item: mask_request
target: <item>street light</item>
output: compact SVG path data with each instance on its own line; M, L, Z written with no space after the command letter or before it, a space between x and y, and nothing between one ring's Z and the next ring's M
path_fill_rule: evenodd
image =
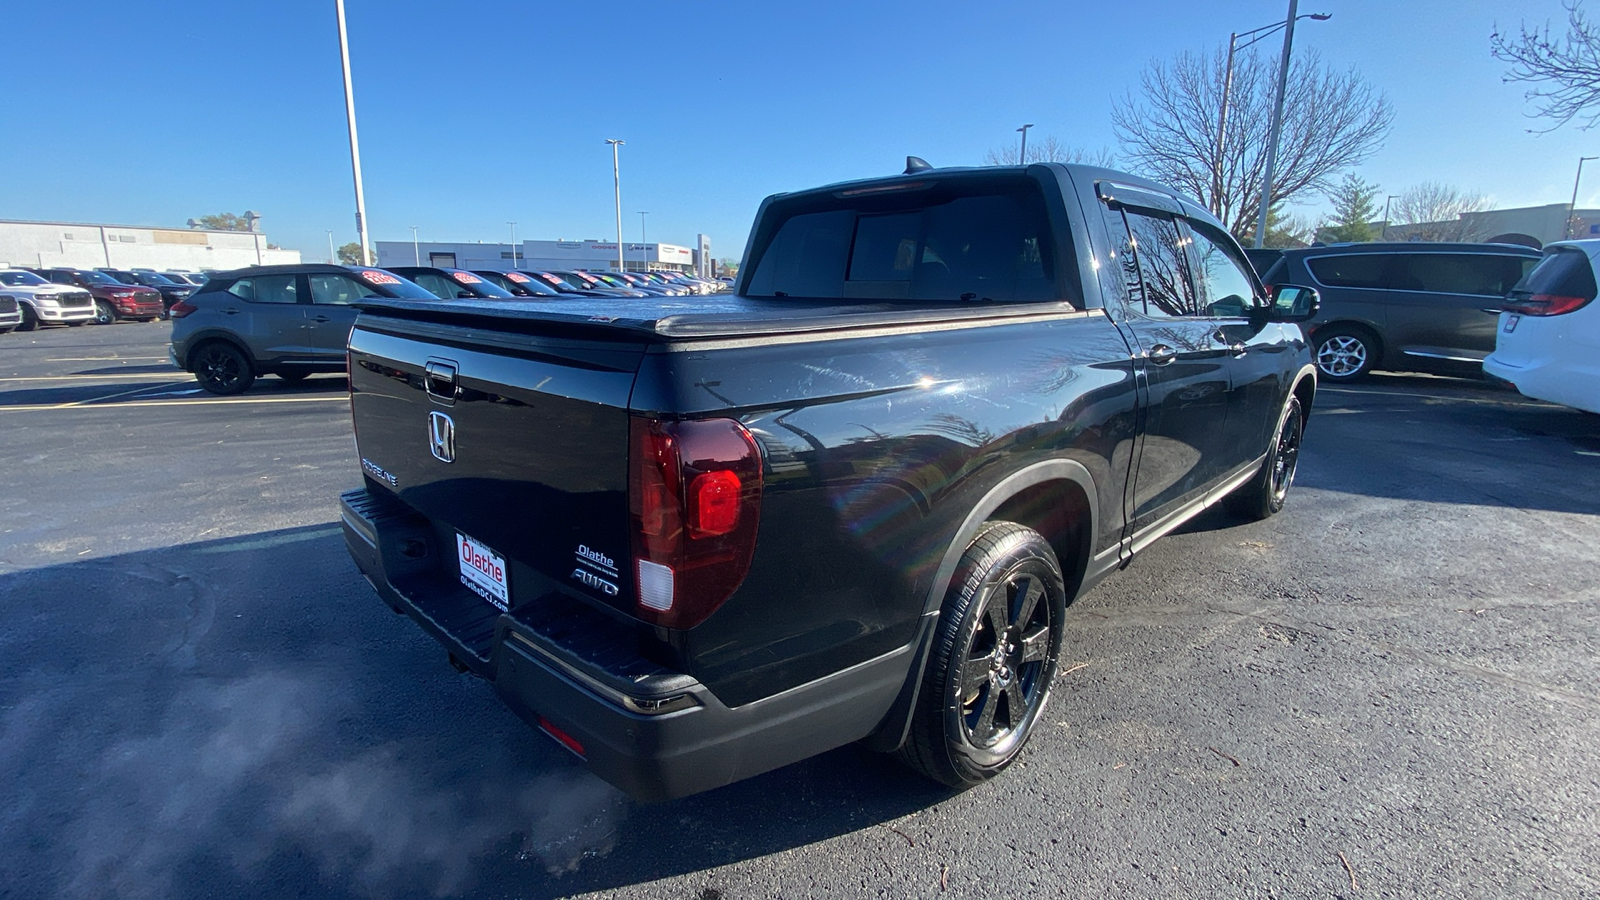
M1261 202L1254 242L1256 248L1263 248L1271 200L1271 195L1279 140L1281 132L1283 107L1285 99L1295 21L1300 17L1296 13L1299 0L1289 0L1288 12L1284 25L1284 38L1273 118L1271 124L1269 143L1263 183Z
M511 269L514 270L517 268L517 250L515 238L515 227L517 223L514 221L509 222L511 233L511 245L512 262Z
M1584 162L1596 159L1600 157L1580 157L1571 201L1569 205L1569 213L1564 231L1564 240L1572 237L1573 222L1575 215L1575 206Z
M1390 205L1393 199L1398 199L1401 195L1387 195L1386 198L1382 230L1380 236L1381 240L1387 240L1387 230L1390 224Z
M1225 69L1225 79L1219 106L1219 119L1215 158L1216 166L1214 174L1212 212L1220 218L1222 214L1221 195L1224 189L1224 139L1231 96L1234 62L1236 50L1245 49L1286 26L1287 22L1277 22L1248 31L1231 33ZM1301 14L1297 19L1310 18L1320 22L1331 18L1331 13ZM1237 38L1256 35L1242 45L1237 45Z
M332 230L327 230L330 255L328 263L333 264L337 263L337 259L333 241Z
M1026 158L1026 134L1028 129L1035 126L1031 123L1022 126L1016 129L1021 135L1021 145L1019 153L1019 165L1027 165Z
M618 262L618 271L625 271L623 255L623 243L620 204L620 174L618 148L625 143L622 139L606 139L605 143L611 145L613 150L614 174L614 183L616 211Z
M414 264L420 267L420 249L417 234L418 230L417 226L409 226L413 233L414 255Z
M641 218L641 238L643 262L642 267L644 271L648 271L648 251L645 222L645 218L648 214L648 211L638 211Z
M347 41L347 32L343 0L335 0L343 78L347 112L348 132L351 151L356 204L356 223L361 251L361 261L363 265L372 265L367 231L357 129Z

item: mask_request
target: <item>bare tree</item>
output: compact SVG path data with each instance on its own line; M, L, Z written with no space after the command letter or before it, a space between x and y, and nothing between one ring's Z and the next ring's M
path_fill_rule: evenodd
M1483 238L1484 227L1466 214L1489 210L1493 205L1484 195L1459 190L1453 186L1437 182L1423 182L1404 191L1392 205L1392 214L1395 224L1387 230L1390 239L1430 241L1473 241Z
M1141 172L1199 198L1241 240L1252 235L1262 190L1278 62L1257 53L1236 56L1223 145L1218 154L1219 115L1225 80L1226 52L1220 49L1210 53L1184 53L1169 61L1151 61L1142 74L1139 98L1130 94L1113 103L1112 122L1124 154ZM1393 119L1392 104L1353 69L1339 71L1325 64L1314 50L1303 53L1291 66L1285 100L1283 125L1271 198L1273 207L1330 188L1334 175L1369 158L1380 147Z
M1079 147L1066 145L1053 135L1046 135L1031 141L1027 149L1027 163L1049 162L1080 163L1110 168L1115 162L1114 155L1106 148L1091 152ZM984 165L1005 166L1018 166L1020 145L991 149L985 154Z
M1541 85L1527 90L1525 97L1536 105L1534 116L1547 117L1555 122L1546 131L1554 130L1580 117L1584 129L1593 128L1600 119L1600 28L1590 23L1583 14L1579 0L1566 0L1567 32L1559 38L1552 38L1549 26L1531 31L1522 24L1514 36L1497 32L1490 36L1491 55L1510 66L1504 81Z

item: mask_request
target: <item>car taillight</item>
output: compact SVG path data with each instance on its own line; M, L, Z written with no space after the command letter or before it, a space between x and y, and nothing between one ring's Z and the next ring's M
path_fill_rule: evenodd
M763 476L761 455L750 432L732 418L670 422L634 417L630 426L631 461L629 494L639 615L654 624L685 630L705 620L731 596L747 575L755 544Z
M1594 298L1549 294L1535 293L1524 297L1507 299L1502 307L1505 311L1532 316L1553 316L1573 312L1587 305Z
M170 317L174 319L182 318L200 309L198 307L187 302L187 300L181 300L176 302L170 307L169 312Z

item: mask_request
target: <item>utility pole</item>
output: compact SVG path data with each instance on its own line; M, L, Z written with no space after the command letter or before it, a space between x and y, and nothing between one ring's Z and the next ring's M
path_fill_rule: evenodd
M328 238L329 252L329 264L336 264L338 261L334 245L332 230L326 230Z
M1026 138L1027 130L1035 126L1031 123L1022 126L1016 129L1021 135L1021 143L1019 153L1019 165L1027 166L1026 153Z
M1258 221L1253 243L1255 248L1263 248L1265 239L1270 208L1277 152L1280 136L1295 22L1297 18L1297 0L1289 0L1275 103L1271 126Z
M517 268L517 251L515 237L515 227L517 223L514 221L508 222L511 229L511 246L512 262L511 269L514 270Z
M614 166L614 187L615 193L618 260L618 272L625 271L625 267L623 255L623 237L620 208L620 174L618 148L625 143L622 139L606 139L606 143L612 146Z
M1571 200L1569 204L1569 212L1564 231L1564 239L1571 239L1575 215L1575 206L1584 162L1596 159L1600 157L1580 157Z
M348 131L351 150L356 206L356 223L361 251L362 265L372 265L366 221L357 129L348 47L344 0L335 0L348 125Z
M417 226L410 226L413 233L414 255L414 265L420 266L420 249L417 234L418 230Z
M645 221L648 211L638 211L641 218L641 234L642 256L643 262L642 266L643 270L648 271L648 250Z
M1387 231L1390 224L1390 209L1392 200L1400 197L1400 195L1387 195L1386 198L1382 230L1380 236L1380 240L1387 240Z

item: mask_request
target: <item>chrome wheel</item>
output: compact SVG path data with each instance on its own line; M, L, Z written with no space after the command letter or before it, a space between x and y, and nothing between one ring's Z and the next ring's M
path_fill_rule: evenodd
M115 314L111 306L107 302L98 300L94 302L96 313L94 321L99 324L112 324L115 320Z
M1319 371L1332 378L1348 378L1360 374L1368 365L1370 355L1366 344L1358 337L1346 334L1340 334L1329 337L1319 345L1316 360Z

